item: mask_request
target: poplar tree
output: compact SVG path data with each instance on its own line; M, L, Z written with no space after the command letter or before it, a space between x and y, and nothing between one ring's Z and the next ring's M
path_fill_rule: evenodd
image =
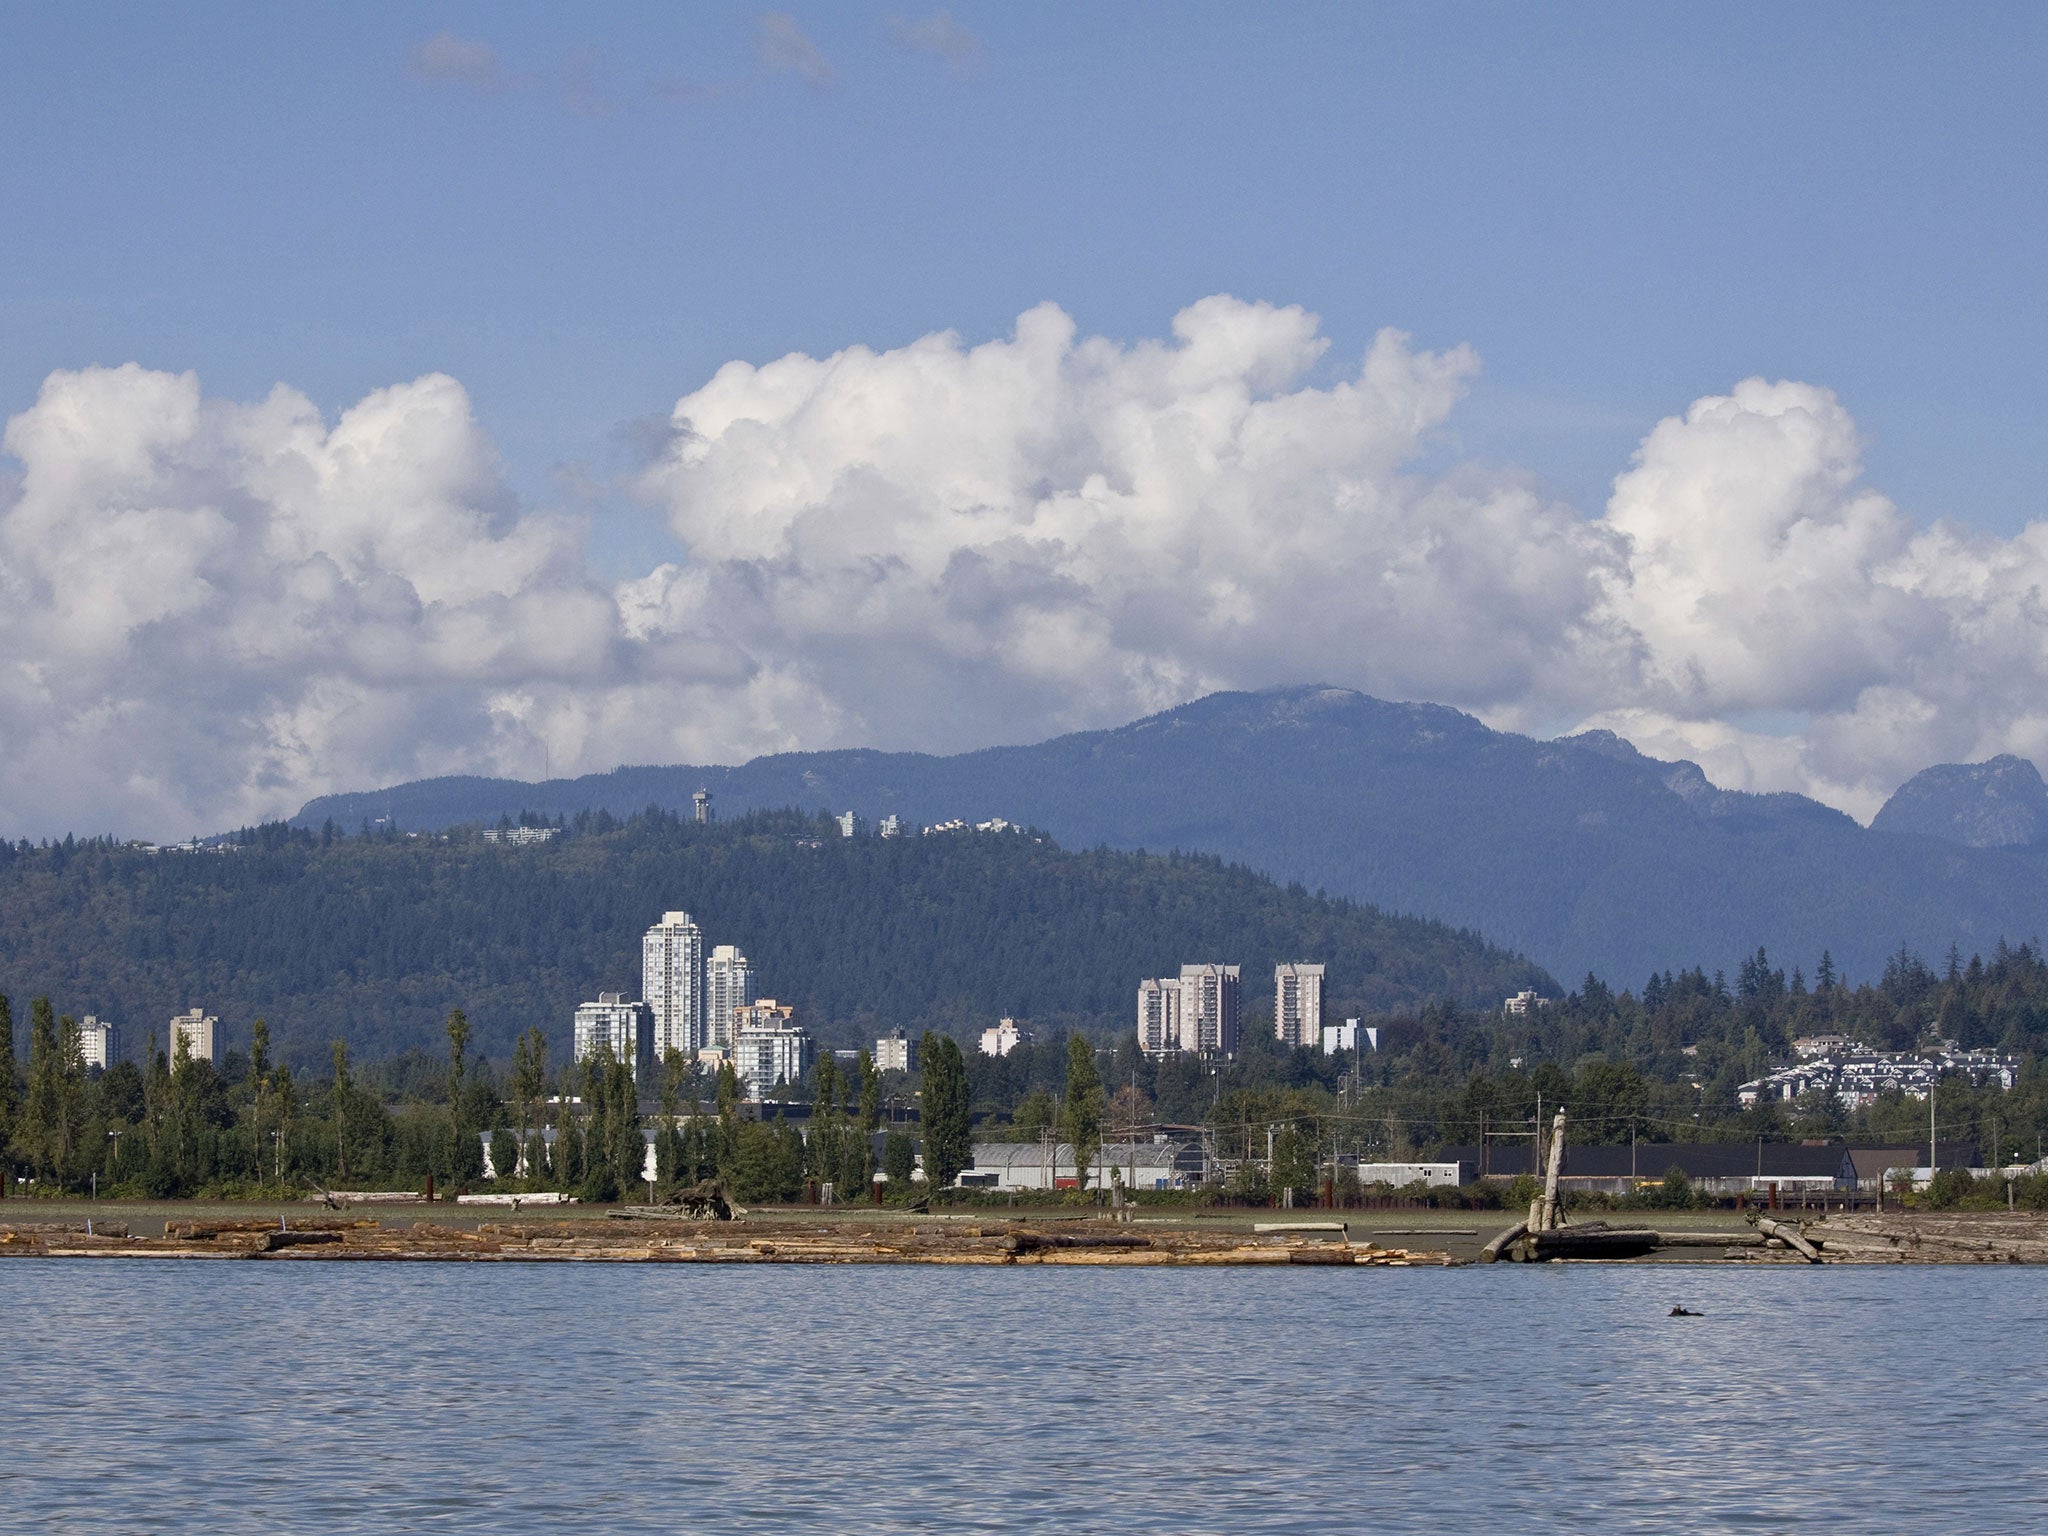
M0 1160L4 1160L12 1136L19 1099L13 1024L9 999L0 994ZM0 1178L6 1177L7 1169L0 1165Z
M861 1048L858 1060L859 1092L859 1118L861 1129L870 1135L880 1128L883 1113L881 1075L868 1049Z
M924 1135L924 1157L928 1191L948 1189L971 1157L971 1144L968 1091L964 1059L957 1043L949 1036L926 1031L920 1046L922 1073L922 1115Z
M1084 1191L1089 1187L1089 1173L1100 1147L1105 1104L1092 1044L1083 1036L1075 1032L1069 1036L1066 1095L1061 1114L1061 1129L1074 1151L1079 1188Z

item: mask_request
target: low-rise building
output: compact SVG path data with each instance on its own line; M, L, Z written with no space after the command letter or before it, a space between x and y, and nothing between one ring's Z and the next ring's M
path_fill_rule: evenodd
M627 1064L637 1082L651 1081L654 1063L654 1023L652 1009L645 1003L614 993L601 993L596 1001L583 1003L575 1011L573 1023L573 1048L576 1061L584 1062L597 1053L601 1046L608 1046L614 1058Z
M1199 1143L1156 1137L1144 1141L1104 1142L1091 1162L1086 1188L1106 1191L1118 1185L1131 1190L1160 1190L1199 1187L1206 1173L1203 1151ZM1082 1187L1072 1145L1047 1139L1037 1142L983 1143L973 1146L972 1161L956 1180L960 1187L1002 1190L1050 1190Z
M190 1060L207 1062L217 1067L220 1061L219 1048L221 1044L218 1018L203 1013L202 1009L195 1007L186 1013L174 1017L170 1023L169 1044L171 1056L174 1061L181 1043Z
M1902 1052L1875 1051L1852 1043L1846 1048L1803 1058L1737 1088L1738 1099L1746 1109L1765 1099L1791 1101L1813 1092L1830 1095L1848 1110L1864 1107L1893 1091L1911 1100L1923 1100L1945 1074L1955 1074L1980 1087L1992 1083L2008 1091L2017 1079L2019 1063L2015 1057L1989 1050L1962 1050L1952 1041L1943 1041L1933 1048ZM1814 1037L1837 1040L1845 1037Z
M875 1041L873 1061L877 1071L911 1072L918 1068L918 1043L897 1027Z
M1377 1050L1378 1027L1361 1025L1358 1019L1351 1018L1340 1024L1325 1024L1321 1031L1321 1054L1333 1055L1343 1051Z
M1517 1015L1525 1015L1534 1009L1545 1007L1546 1001L1533 988L1519 992L1506 999L1501 1007L1504 1014Z
M1472 1180L1474 1176L1471 1163L1451 1160L1447 1162L1360 1162L1354 1168L1361 1185L1387 1185L1398 1189L1418 1184L1434 1187L1456 1188Z
M488 842L509 844L515 846L528 846L547 842L555 836L558 829L550 827L521 827L491 828L483 830L483 839Z

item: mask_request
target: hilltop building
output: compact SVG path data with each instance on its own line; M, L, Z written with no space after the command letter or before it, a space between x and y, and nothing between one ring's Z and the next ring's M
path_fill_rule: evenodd
M892 1071L911 1072L918 1068L918 1043L906 1036L903 1030L896 1028L876 1040L873 1061L877 1070L884 1072Z
M169 1044L171 1056L174 1061L181 1041L190 1060L207 1062L217 1067L220 1061L219 1049L220 1043L219 1021L216 1017L207 1015L197 1006L187 1013L176 1016L170 1022Z
M738 1009L754 1001L754 977L746 955L734 945L719 945L711 951L706 967L706 997L705 1044L713 1048L731 1049L735 1034L735 1014Z
M1280 1042L1299 1048L1314 1049L1320 1046L1322 1031L1322 996L1325 967L1320 964L1286 962L1275 966L1275 1035Z
M744 1005L735 1010L735 1036L731 1061L749 1099L761 1101L779 1084L793 1086L801 1082L810 1068L814 1047L810 1036L795 1025L792 1007L767 998Z
M107 1070L120 1059L119 1031L112 1023L103 1022L93 1015L87 1015L80 1026L80 1035L83 1058L86 1067Z
M574 1013L573 1044L575 1059L580 1063L597 1053L600 1045L609 1045L614 1058L627 1064L639 1084L650 1081L655 1059L653 1013L645 1002L627 1000L622 993L600 993L596 1001L580 1004Z
M1506 999L1502 1006L1503 1013L1513 1015L1526 1015L1534 1009L1540 1008L1546 1005L1546 1000L1533 990L1523 990Z
M660 1058L673 1048L689 1058L705 1045L705 963L703 933L686 911L665 912L660 923L647 931L643 943L643 997L652 1011L654 1026L654 1052Z
M1740 1086L1736 1092L1743 1108L1752 1108L1764 1098L1792 1101L1811 1091L1833 1096L1847 1111L1861 1108L1896 1090L1903 1098L1924 1101L1944 1074L1953 1073L1980 1087L1989 1082L2009 1091L2017 1079L2020 1064L2015 1057L1990 1050L1960 1050L1955 1042L1945 1040L1929 1051L1888 1052L1872 1050L1837 1036L1795 1040L1794 1049L1803 1059ZM1826 1042L1819 1052L1799 1050Z
M893 838L906 835L910 828L897 814L892 813L882 819L878 826L878 835L883 838Z
M707 789L701 788L692 795L694 822L699 825L708 824L712 819L711 805L712 795Z
M552 839L556 834L557 829L552 827L537 827L520 826L507 828L487 828L482 832L483 841L523 846L542 844Z
M849 810L834 817L842 838L851 839L863 833L867 829L865 819L859 816L856 812Z
M1027 1032L1020 1030L1013 1019L1005 1017L996 1025L983 1030L980 1035L979 1048L981 1054L999 1057L1005 1057L1030 1038Z

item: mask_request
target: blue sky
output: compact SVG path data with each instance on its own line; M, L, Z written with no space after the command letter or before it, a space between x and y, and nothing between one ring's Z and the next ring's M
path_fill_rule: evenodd
M248 404L286 383L331 425L365 396L433 373L453 376L504 483L443 496L497 519L571 517L578 553L537 555L518 579L605 590L672 565L739 582L747 560L806 561L709 532L701 490L642 472L671 447L667 418L729 362L900 348L948 330L969 346L1011 336L1022 313L1050 301L1086 336L1140 348L1210 294L1313 312L1325 347L1284 386L1313 392L1353 379L1383 326L1409 333L1416 355L1475 351L1454 410L1422 383L1404 472L1527 487L1587 521L1536 528L1532 550L1590 540L1562 584L1652 590L1649 565L1616 578L1599 552L1702 513L1682 498L1622 517L1609 490L1657 424L1752 377L1803 382L1844 412L1803 484L1831 486L1827 527L1861 526L1849 481L1890 499L1892 529L1851 563L1889 583L1863 619L1888 638L1816 660L1803 689L1751 682L1758 645L1797 620L1756 614L1730 652L1686 628L1734 599L1688 554L1657 613L1533 619L1521 669L1415 670L1353 636L1322 657L1270 646L1102 643L1104 688L1002 666L984 646L918 651L897 608L884 634L664 614L700 648L668 709L752 717L756 730L646 739L546 693L622 682L495 658L452 694L369 708L387 678L266 680L208 706L264 725L246 746L265 765L229 782L135 766L96 792L150 815L234 815L368 778L466 767L514 771L541 730L570 765L858 741L950 747L1109 720L1198 688L1327 677L1388 693L1435 696L1527 729L1605 722L1660 750L1693 752L1724 782L1809 789L1861 813L1931 756L2048 748L2048 720L2017 703L1941 701L1989 653L1958 650L1927 676L1905 673L1980 620L1952 610L1900 616L1898 592L1980 591L2004 544L1970 568L1908 536L1941 520L2005 541L2041 516L2033 427L2044 412L2044 13L2010 6L1332 5L545 7L498 5L0 7L0 416L28 412L50 374L124 364L197 377L205 399ZM1002 700L986 718L903 712L882 681L834 670L849 645L911 677ZM1657 653L1664 619L1679 646L1654 687L1577 654L1559 683L1556 635L1631 625L1633 655ZM341 761L305 711L342 687L378 748ZM63 795L24 783L0 796L22 824L71 814ZM1851 601L1806 561L1786 576L1793 609ZM777 467L728 468L726 486L767 484L810 450L780 442ZM1040 604L1022 646L1084 645ZM77 752L79 719L12 722ZM112 516L112 502L37 512L45 527ZM1119 591L1101 623L1133 626L1147 595ZM23 429L0 485L35 483ZM213 554L189 554L215 595L230 592ZM407 735L456 709L468 733ZM220 634L255 610L223 596ZM97 425L120 414L98 395L79 408ZM607 654L647 640L628 616ZM914 501L938 471L891 482ZM700 692L744 676L745 699ZM408 581L429 610L435 577Z
M760 66L755 8L473 6L10 7L0 57L0 318L0 396L17 409L50 368L128 361L199 372L209 390L245 398L287 379L334 411L377 385L440 368L464 380L527 493L546 497L556 465L606 466L618 424L665 409L725 360L896 344L947 327L981 340L1045 298L1107 336L1155 335L1178 306L1217 290L1314 309L1344 359L1392 324L1430 346L1471 343L1486 368L1454 435L1463 452L1529 466L1590 507L1654 420L1750 373L1823 381L1857 413L1873 477L1916 518L1951 516L2007 532L2040 512L2030 425L2043 416L2043 46L2048 14L2017 7L1765 6L953 6L982 53L965 72L897 40L888 7L794 8L833 73L824 89ZM496 94L408 74L408 52L443 30L487 43L512 81ZM681 80L704 88L699 100L663 99L656 85Z

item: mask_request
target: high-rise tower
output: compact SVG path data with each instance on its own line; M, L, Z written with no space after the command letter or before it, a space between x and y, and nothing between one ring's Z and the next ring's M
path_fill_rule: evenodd
M735 946L721 945L712 950L706 968L706 1045L730 1050L735 1038L735 1010L755 1002L754 982L747 956Z
M654 1050L658 1060L672 1047L688 1058L705 1045L705 961L702 932L686 911L665 912L660 923L646 932L643 944L643 996L654 1017Z
M1321 1040L1324 965L1289 962L1275 965L1275 1036L1284 1044L1318 1050Z

